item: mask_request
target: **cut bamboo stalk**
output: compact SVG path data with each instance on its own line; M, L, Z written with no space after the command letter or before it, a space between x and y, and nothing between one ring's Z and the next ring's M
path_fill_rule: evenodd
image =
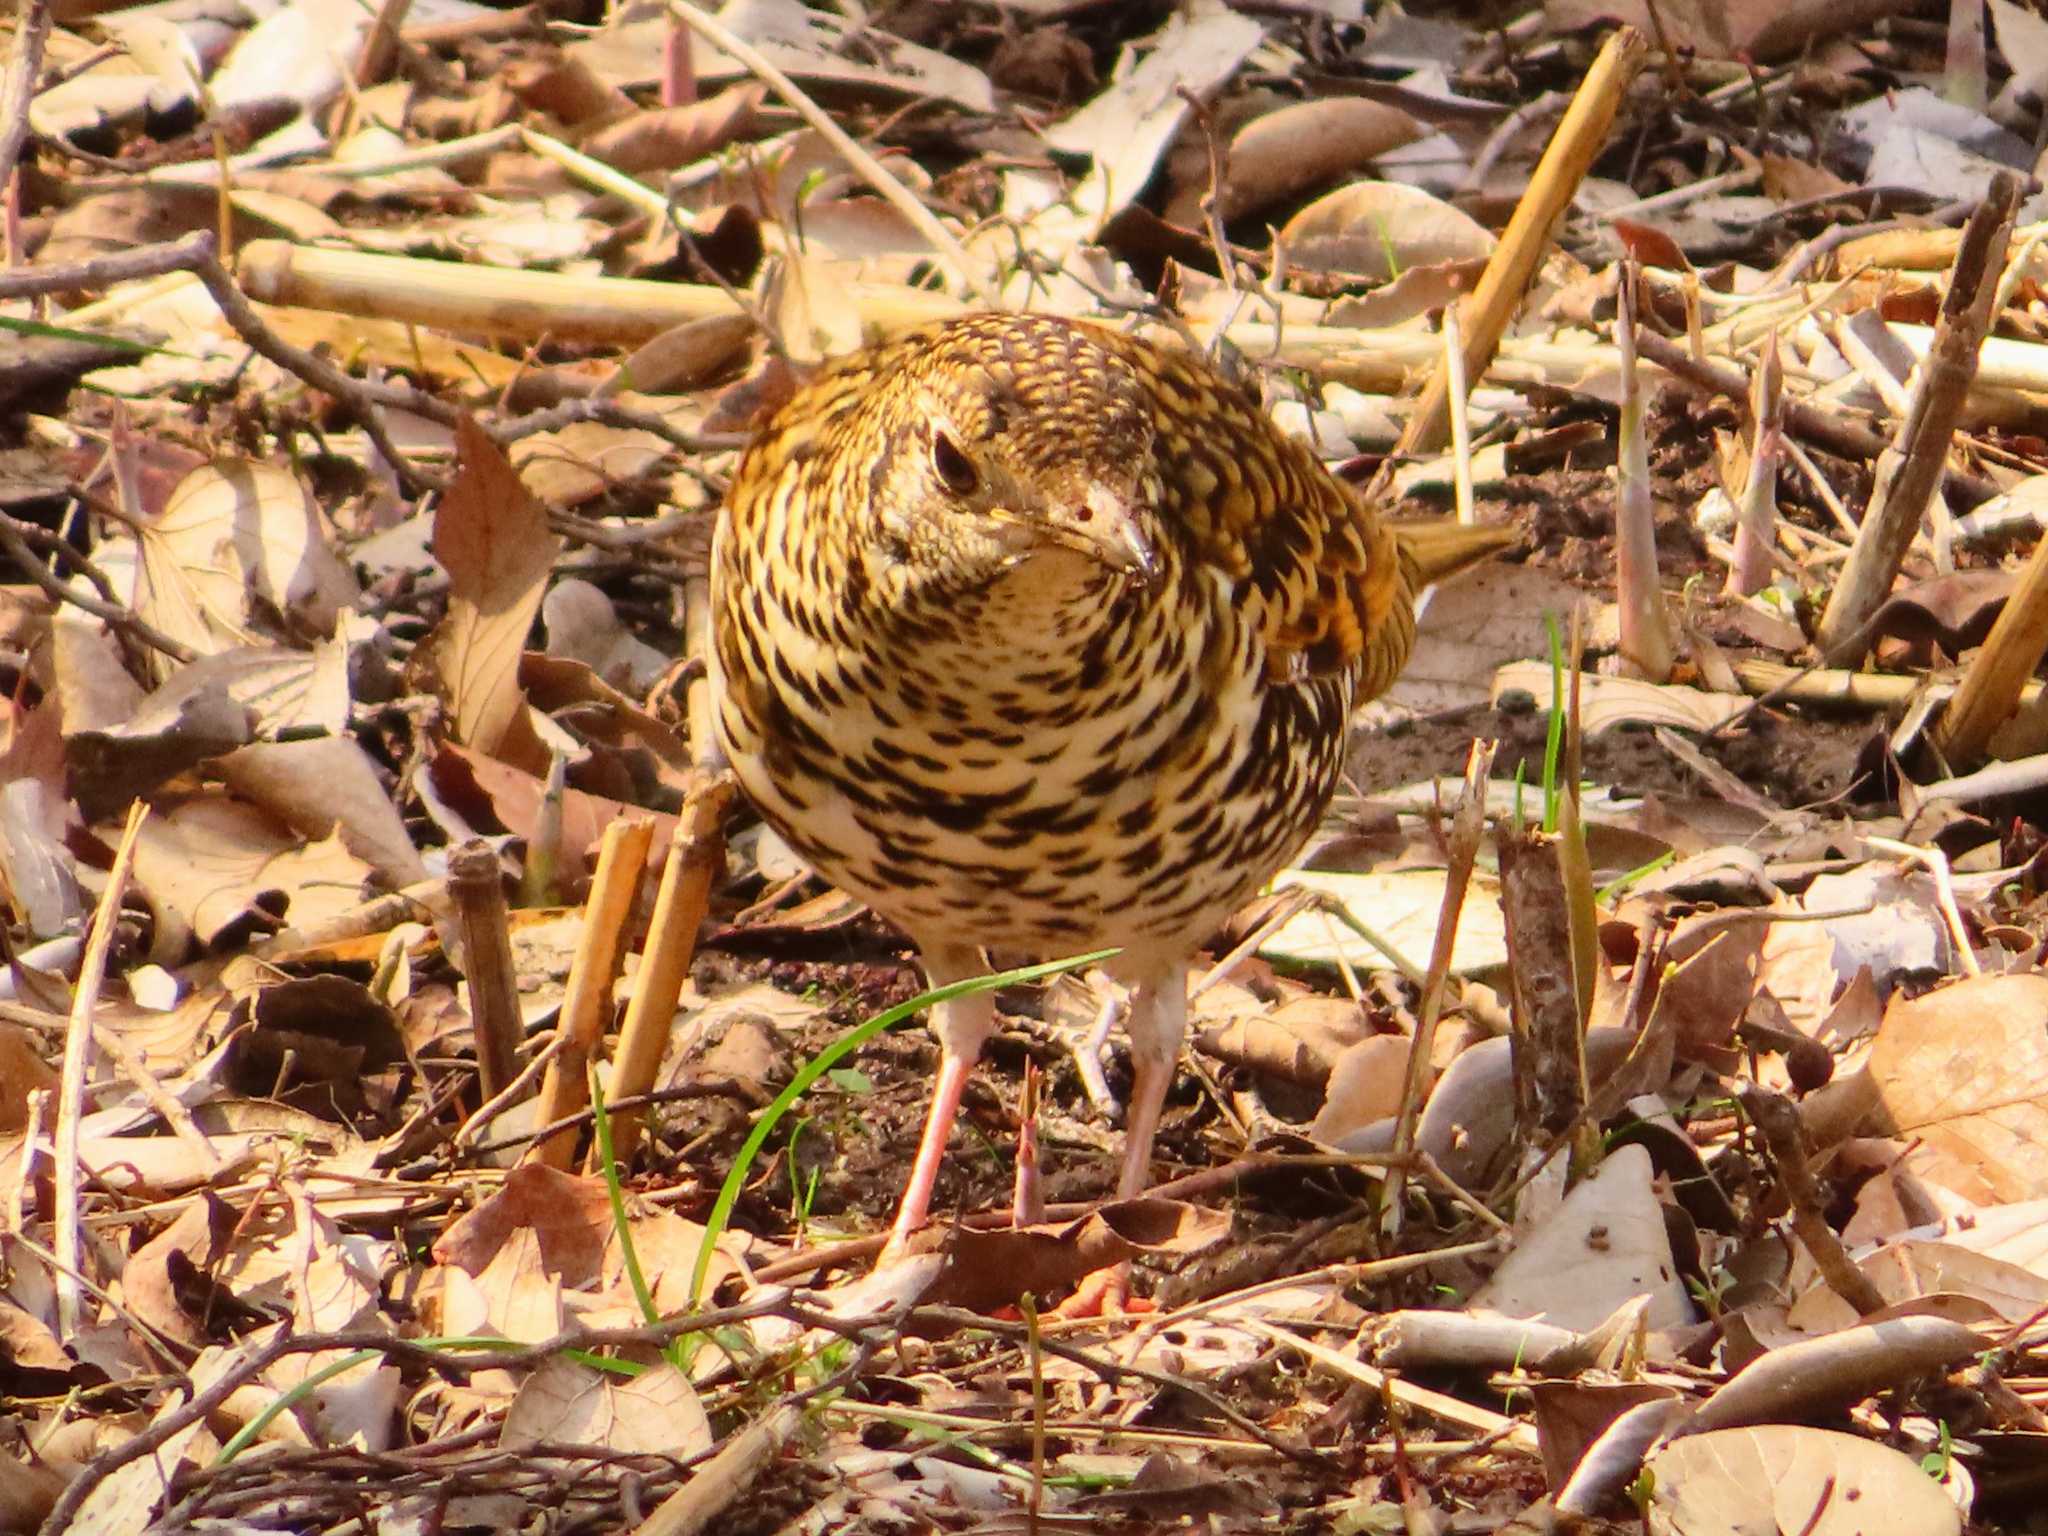
M619 1038L609 1099L622 1100L651 1092L669 1040L677 1003L695 953L698 930L708 909L712 885L724 865L723 818L733 799L734 784L722 778L692 793L681 810L657 895L649 935ZM619 1110L613 1123L613 1152L622 1165L635 1149L644 1121L644 1110Z
M1834 270L1845 272L1864 266L1893 270L1942 271L1955 261L1962 239L1962 232L1955 229L1906 229L1882 231L1845 242L1834 252ZM2048 231L2048 223L2036 223L2015 231L2015 239L2029 239Z
M1770 583L1779 522L1775 490L1784 437L1782 402L1782 367L1775 331L1767 339L1754 380L1750 408L1751 447L1743 492L1738 508L1738 527L1726 587L1729 596L1750 597Z
M449 332L499 336L523 344L544 336L563 344L637 346L679 322L734 313L732 298L714 286L522 271L295 245L283 240L252 241L242 252L239 276L250 297L263 302L432 325ZM865 325L883 333L962 312L958 299L899 284L849 284Z
M609 1003L623 950L626 926L638 893L652 837L653 821L638 818L610 824L606 829L585 910L583 929L566 984L558 1028L562 1044L543 1081L533 1123L544 1127L582 1111L588 1103L588 1069L595 1060L609 1013ZM573 1129L566 1129L534 1145L527 1161L566 1170L578 1137Z
M1621 358L1621 401L1618 437L1615 518L1618 599L1620 607L1620 657L1625 673L1655 683L1669 682L1675 659L1675 642L1661 585L1660 564L1657 556L1645 424L1646 403L1636 362L1635 337L1636 268L1633 260L1624 260L1616 332Z
M1934 742L1950 765L1972 765L1983 757L1993 734L2017 709L2024 687L2048 649L2048 537L2038 542L1985 642L1967 670L1954 700L1934 729Z
M447 890L455 908L483 1099L491 1099L503 1092L517 1074L521 1028L515 966L509 934L509 918L497 855L486 840L476 838L458 847L449 856Z
M1460 306L1467 379L1475 384L1484 376L1544 254L1553 224L1570 203L1593 160L1605 143L1622 100L1648 57L1648 43L1634 28L1622 26L1609 36L1567 108L1474 291ZM1446 375L1439 370L1425 387L1398 447L1402 454L1431 453L1442 449L1449 434L1449 387Z
M1859 536L1831 594L1817 631L1816 642L1831 665L1860 663L1868 638L1868 621L1883 602L1938 490L1980 345L1991 321L1990 309L2010 234L2019 184L2010 174L2001 173L1970 221L1961 245L1935 338L1921 367L1911 413L1901 426L1895 445L1879 458L1875 485Z
M1771 695L1791 703L1883 711L1903 706L1928 684L1925 678L1915 675L1862 672L1839 668L1804 669L1782 663L1753 659L1736 662L1734 670L1744 689L1755 696ZM2040 681L2028 681L2022 689L2021 707L2030 707L2044 695Z

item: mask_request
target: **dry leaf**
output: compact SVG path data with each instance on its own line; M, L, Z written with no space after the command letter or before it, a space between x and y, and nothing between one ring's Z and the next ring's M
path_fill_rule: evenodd
M516 682L519 660L543 596L546 580L561 546L538 500L526 490L504 455L473 420L465 416L458 430L458 476L438 505L434 527L433 553L450 576L451 591L447 615L435 632L431 649L458 740L484 753L505 756L534 772L545 772L546 756L524 719L524 701Z

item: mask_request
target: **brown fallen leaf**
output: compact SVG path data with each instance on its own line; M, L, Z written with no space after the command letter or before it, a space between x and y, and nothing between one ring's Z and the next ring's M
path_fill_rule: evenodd
M431 656L437 693L446 701L458 741L535 773L545 773L549 757L527 719L517 679L519 662L562 541L549 529L543 507L526 489L504 455L472 419L465 417L458 430L458 477L438 504L434 526L433 553L449 574L451 590L447 614L421 652Z
M1218 1244L1229 1232L1230 1217L1180 1202L1153 1197L1114 1202L1074 1221L1031 1228L990 1230L927 1228L910 1250L944 1244L945 1265L924 1298L927 1302L983 1311L1015 1303L1021 1295L1063 1291L1088 1275L1141 1254L1185 1256Z

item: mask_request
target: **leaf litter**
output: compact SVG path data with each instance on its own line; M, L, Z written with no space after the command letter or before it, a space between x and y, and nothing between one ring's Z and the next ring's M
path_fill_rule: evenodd
M9 967L0 982L1 1516L9 1530L1154 1530L1842 1530L2022 1530L2041 1468L2048 1301L2048 1002L2043 996L2042 496L2046 208L2029 198L2048 34L2025 8L1584 5L1414 18L1352 4L807 8L791 0L541 14L442 0L370 12L301 0L253 16L36 4L12 22L0 173L18 171L0 294L11 389L0 393L0 862ZM1525 550L1432 600L1409 678L1360 720L1349 788L1276 890L1212 938L1154 1193L1110 1204L1121 1055L1095 1028L1110 987L1089 967L1014 975L939 1192L948 1220L872 1275L931 1067L904 942L811 874L716 783L708 750L704 559L731 452L804 366L876 335L986 302L1141 324L1226 353L1287 428L1408 505L1514 523ZM1088 1273L1129 1259L1149 1308L1111 1321L1061 1315Z

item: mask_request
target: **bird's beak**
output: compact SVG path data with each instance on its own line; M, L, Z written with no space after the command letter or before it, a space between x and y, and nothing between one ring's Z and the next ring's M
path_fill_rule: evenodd
M1099 481L1090 481L1078 503L1055 509L1045 520L1046 532L1052 541L1092 557L1115 572L1149 585L1160 575L1160 556L1130 498Z

